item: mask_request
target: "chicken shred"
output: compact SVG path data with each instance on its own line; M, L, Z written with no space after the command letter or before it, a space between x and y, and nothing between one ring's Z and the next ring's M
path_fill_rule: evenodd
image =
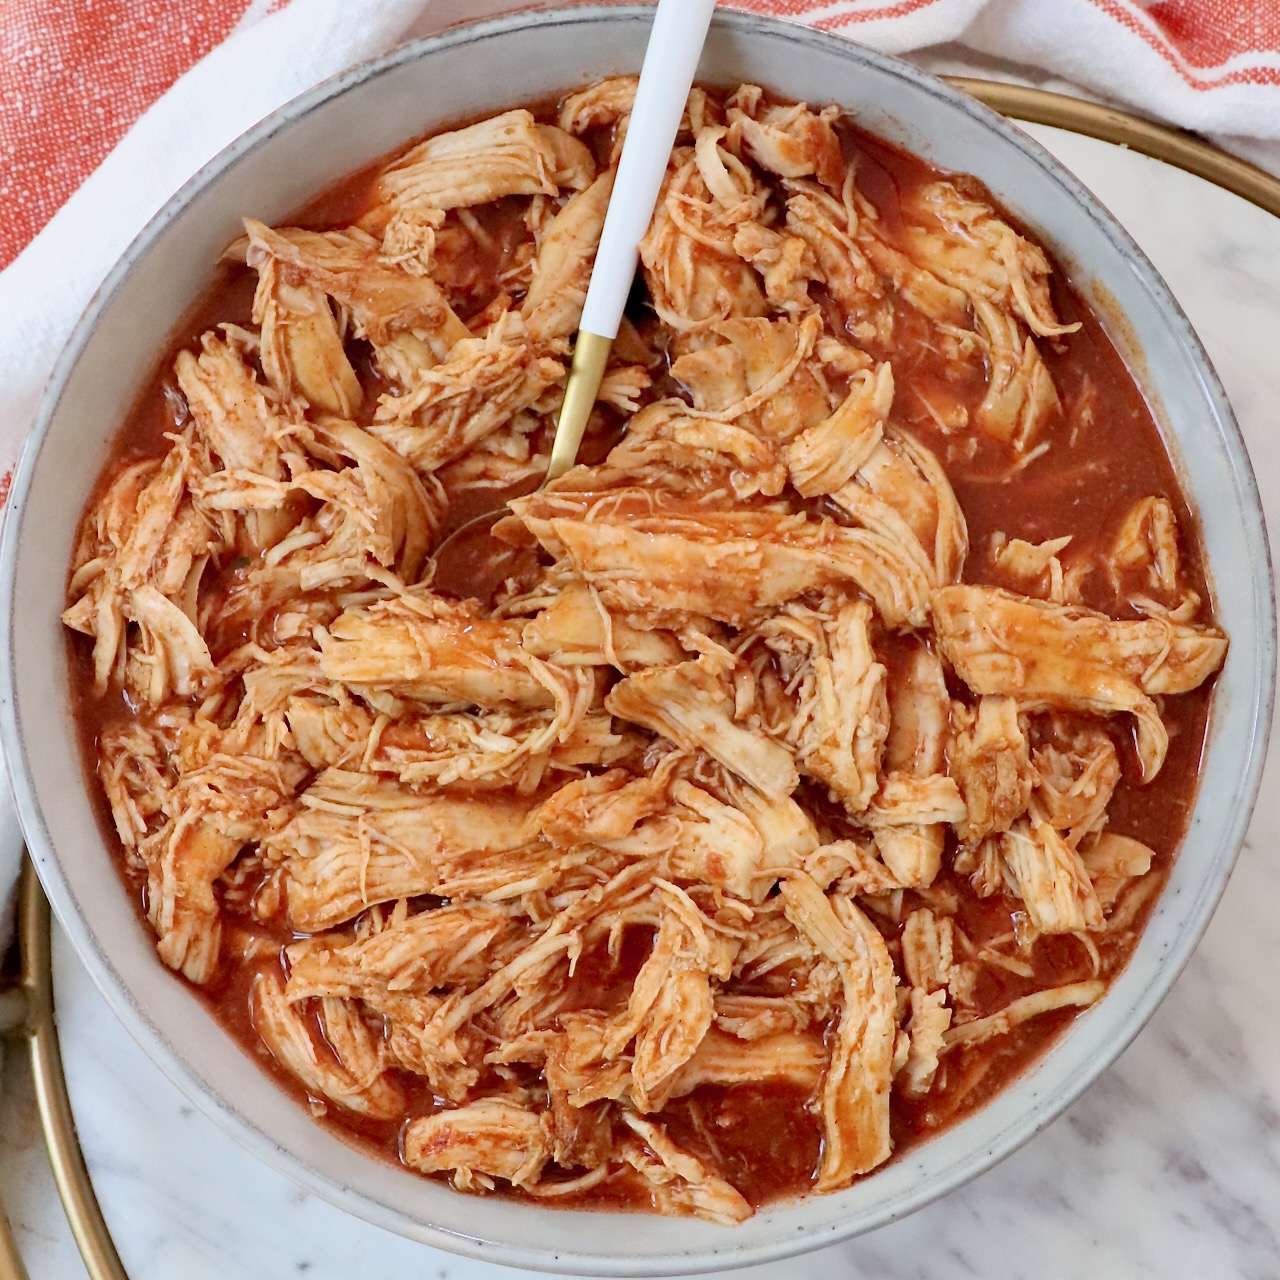
M933 594L933 612L943 653L974 694L1013 697L1023 709L1062 707L1104 715L1128 713L1135 717L1138 752L1148 781L1160 771L1168 746L1168 735L1153 696L1186 692L1199 686L1222 665L1228 642L1217 629L1175 623L1161 617L1124 622L1090 610L1047 604L997 589L963 585L944 587Z
M551 1153L551 1128L549 1115L528 1109L522 1099L486 1098L473 1104L413 1120L406 1129L404 1137L405 1162L421 1172L449 1171L460 1190L484 1186L487 1179L500 1178L517 1186L536 1182Z
M751 1214L751 1206L730 1183L711 1172L701 1160L678 1147L658 1125L631 1113L624 1113L624 1122L639 1141L624 1147L624 1158L641 1174L649 1188L654 1204L660 1211L669 1213L690 1210L709 1221L727 1225L744 1220Z
M678 665L639 672L618 683L607 697L606 706L617 716L650 729L688 750L700 750L764 793L786 796L796 788L799 780L794 758L786 749L763 734L737 723L733 717L733 700L728 683L705 656Z
M320 1016L324 1031L323 1049L306 1021L289 1000L277 976L262 972L254 980L249 1001L255 1026L274 1057L318 1099L328 1099L355 1112L377 1119L389 1119L401 1113L406 1102L401 1089L386 1073L387 1063L384 1050L355 1010L342 1001L321 1001Z
M445 210L485 204L505 196L542 194L557 195L561 186L580 191L594 178L594 166L587 148L560 129L538 124L527 110L514 110L456 131L435 136L406 152L380 174L375 192L388 213L406 205Z
M773 727L793 749L798 766L809 776L825 784L847 811L854 815L866 810L875 792L882 751L889 728L889 710L884 688L885 668L877 662L870 638L871 610L863 603L845 604L832 616L794 605L774 615L759 629L764 642L777 656L780 678L793 689L794 711L788 724Z
M820 955L839 967L843 992L843 1005L821 1096L826 1139L817 1179L818 1189L832 1189L883 1162L890 1155L889 1104L893 1050L896 976L882 937L851 899L824 895L808 877L785 878L780 887L788 916Z
M910 993L911 1014L908 1026L910 1038L907 1057L902 1070L903 1090L909 1097L922 1097L928 1093L936 1077L940 1056L945 1046L945 1036L951 1024L952 1010L945 1005L945 993L941 991L927 992L915 986Z
M1103 915L1086 868L1079 856L1048 823L1017 822L1001 838L1004 859L1012 880L1024 902L1032 924L1043 933L1060 933L1102 929Z
M952 182L940 181L921 186L913 194L910 211L920 219L908 228L905 239L912 258L946 283L965 292L976 304L983 300L1010 310L1037 336L1051 337L1076 331L1078 324L1062 324L1056 319L1048 294L1047 282L1051 269L1047 257L1039 247L1019 235L983 201L964 195Z

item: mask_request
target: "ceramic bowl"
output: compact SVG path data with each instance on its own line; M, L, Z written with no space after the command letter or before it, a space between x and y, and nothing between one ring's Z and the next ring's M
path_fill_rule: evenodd
M994 113L919 70L836 38L776 20L726 13L713 26L700 73L709 82L757 81L795 99L839 103L864 127L946 168L977 174L1016 217L1052 247L1096 309L1117 319L1111 333L1148 394L1202 526L1218 616L1233 642L1216 693L1203 776L1191 827L1164 893L1131 962L1106 995L1028 1072L984 1109L842 1193L778 1206L731 1230L694 1221L550 1210L530 1203L465 1196L360 1153L315 1123L224 1033L191 991L161 966L105 846L81 774L59 615L76 524L121 421L245 213L278 221L337 179L439 125L534 100L641 64L651 10L613 6L523 15L453 30L357 68L288 104L227 149L169 201L114 268L74 331L47 390L11 492L0 568L3 608L2 739L28 844L58 919L110 1004L137 1039L191 1099L251 1150L309 1190L383 1227L436 1246L492 1261L601 1276L675 1274L762 1262L839 1241L904 1215L981 1173L1053 1120L1131 1041L1170 987L1209 921L1241 844L1259 781L1273 692L1274 638L1272 585L1259 498L1239 430L1206 354L1169 291L1134 243L1086 190L1042 149Z

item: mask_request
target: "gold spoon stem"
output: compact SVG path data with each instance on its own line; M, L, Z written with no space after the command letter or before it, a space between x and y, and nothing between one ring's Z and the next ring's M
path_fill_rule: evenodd
M585 429L598 396L613 343L613 339L580 329L575 343L571 368L553 441L545 483L559 478L574 465Z

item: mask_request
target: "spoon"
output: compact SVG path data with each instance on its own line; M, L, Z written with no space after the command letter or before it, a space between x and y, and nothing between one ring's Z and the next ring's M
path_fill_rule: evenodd
M659 0L583 309L544 484L565 474L573 465L598 394L636 272L641 241L649 225L709 27L716 0ZM438 577L449 577L440 569L443 553L462 556L462 543L507 514L506 504L473 517L450 533L434 554ZM475 557L467 557L468 592L479 566Z

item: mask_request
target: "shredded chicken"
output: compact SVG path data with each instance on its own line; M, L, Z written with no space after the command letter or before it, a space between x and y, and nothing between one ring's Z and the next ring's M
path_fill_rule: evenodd
M403 1091L387 1073L387 1053L373 1032L344 1001L319 1001L323 1040L318 1042L307 1019L290 1002L277 976L261 973L254 979L250 996L250 1009L256 1030L279 1063L297 1077L313 1096L320 1100L327 1099L360 1114L385 1121L402 1113L406 1102Z
M1175 623L1163 618L1121 622L1090 610L1051 605L996 589L971 586L949 586L933 593L933 612L944 654L974 694L1012 696L1023 709L1063 707L1102 715L1128 713L1135 717L1138 749L1147 781L1163 766L1169 736L1153 696L1189 692L1214 674L1225 659L1227 641L1217 629Z
M1186 580L1180 552L1178 522L1172 505L1167 498L1151 496L1140 500L1129 511L1116 535L1107 565L1116 598L1138 611L1157 616L1165 615L1175 622L1192 621L1200 608L1200 596Z
M521 646L522 628L518 623L485 618L467 604L453 605L435 598L402 597L344 611L319 637L320 667L324 676L357 692L376 692L423 704L475 704L487 707L517 706L528 708L553 707L561 697L571 697L587 676L575 669L559 669L528 654Z
M696 145L675 150L651 225L639 248L645 275L658 315L675 330L696 333L730 317L763 316L768 308L757 272L733 249L734 229L742 219L759 216L765 194L744 164L721 147L724 128L708 126L699 131Z
M809 497L835 493L855 475L882 439L884 422L888 415L893 397L892 367L886 362L874 373L855 375L850 394L831 417L801 433L787 445L786 458L792 483L799 492Z
M826 420L838 405L824 375L823 356L817 352L822 327L818 317L811 313L798 320L736 318L710 324L672 364L672 375L688 388L695 410L721 421L742 425L771 440L785 442L802 430Z
M571 335L577 328L595 250L598 245L613 184L612 170L601 175L584 191L572 198L552 222L542 239L534 265L531 283L522 305L527 331L535 341L546 342Z
M1042 1014L1067 1007L1088 1007L1100 999L1105 990L1105 983L1098 981L1085 981L1040 991L1015 1000L996 1013L952 1026L943 1036L944 1052L959 1047L972 1047L994 1037L1006 1035L1023 1023Z
M765 735L738 724L733 719L733 699L729 683L716 670L715 663L704 657L671 667L651 669L632 675L615 686L605 703L615 715L641 725L692 751L700 749L762 792L787 796L798 784L798 774L791 753Z
M915 986L910 993L909 1049L902 1073L904 1093L912 1097L922 1097L928 1093L936 1078L940 1055L945 1046L945 1036L951 1024L952 1012L945 1004L945 994L941 991L927 992Z
M1131 881L1145 877L1151 870L1155 856L1152 849L1138 840L1109 832L1103 832L1082 852L1081 859L1101 908L1109 913Z
M417 1119L408 1125L403 1138L405 1164L422 1172L449 1171L460 1189L484 1187L488 1179L499 1178L518 1186L536 1182L551 1153L551 1129L548 1115L530 1109L524 1099L489 1097L467 1106Z
M946 758L951 712L942 662L931 646L908 642L902 661L889 681L889 704L894 710L883 759L884 771L867 815L880 856L901 885L928 888L941 870L946 822L962 822L966 811L956 780L947 774Z
M547 389L564 378L564 364L529 332L519 314L503 313L482 336L464 338L450 348L446 362L419 369L404 394L382 396L370 431L408 459L418 470L429 474L460 457L511 423L521 413L537 404Z
M989 378L987 393L977 411L976 418L983 430L1021 451L1034 441L1045 424L1061 406L1057 391L1031 337L1024 338L1018 320L983 297L974 297L975 314L986 338Z
M1028 744L1020 722L1016 701L1009 697L987 696L979 698L975 710L958 703L955 709L956 731L952 743L951 773L959 785L966 810L963 820L957 826L957 833L967 844L976 844L994 833L1006 832L1013 821L1025 811L1030 799L1033 783Z
M1010 539L1001 533L992 536L991 558L1010 586L1020 589L1026 594L1058 604L1080 604L1074 593L1075 584L1063 564L1063 554L1069 547L1072 539L1069 535L1036 543L1016 538Z
M624 1113L624 1122L639 1141L624 1146L624 1157L644 1178L656 1208L663 1212L691 1211L707 1220L727 1225L744 1220L751 1214L751 1206L730 1183L710 1171L702 1161L678 1147L658 1125L629 1113Z
M826 1138L817 1178L818 1189L834 1189L883 1162L890 1155L889 1102L894 1037L895 973L881 935L851 900L840 896L827 898L807 876L784 879L781 889L788 917L822 957L838 966L844 999L821 1099Z
M917 220L908 224L904 238L910 256L946 283L964 291L975 304L984 300L1013 312L1036 336L1051 337L1075 331L1079 324L1061 324L1055 315L1048 294L1049 261L1041 248L1016 233L985 201L965 195L953 182L939 181L920 186L913 194L906 211Z
M404 1166L475 1194L514 1189L539 1203L636 1207L738 1224L774 1192L837 1192L994 1088L1037 1050L1030 1020L1095 1003L1125 959L1175 850L1176 822L1131 833L1130 789L1156 780L1176 730L1194 736L1204 708L1176 716L1173 701L1213 678L1228 644L1213 624L1199 550L1176 494L1130 497L1096 530L1092 501L1110 502L1106 458L1080 460L1108 396L1052 307L1050 259L966 177L941 178L904 161L892 207L837 107L776 103L758 86L690 93L579 465L539 488L636 90L634 75L572 91L552 119L519 108L421 141L360 178L334 206L359 217L276 228L251 218L223 257L236 278L236 320L189 336L147 402L146 432L104 474L74 547L63 622L81 637L72 686L95 719L98 783L162 962L218 999L246 989L256 1037L317 1113L387 1135ZM439 552L448 533L504 499L509 510L473 559ZM1173 752L1152 804L1191 794L1195 740Z
M557 194L562 186L579 191L594 178L594 166L588 149L562 130L538 123L527 110L515 110L457 131L435 136L404 153L381 173L374 190L389 212L406 205L445 210L486 204L507 195Z
M383 255L376 240L358 230L318 232L289 228L273 230L257 220L246 219L246 261L259 271L259 290L255 303L263 312L264 365L277 382L322 408L356 404L356 392L338 363L332 372L298 367L299 357L306 357L312 366L335 358L315 349L317 325L309 323L299 336L277 312L269 313L270 293L282 279L296 281L296 287L322 292L351 316L356 334L370 342L383 372L406 381L419 367L441 361L471 333L453 311L444 290L429 276L410 272L405 266ZM318 387L322 394L318 402L312 399ZM310 395L302 378L311 380Z
M907 978L912 985L927 992L940 989L948 985L954 956L954 925L949 917L938 915L927 907L911 912L904 923L902 935L903 967Z
M941 465L929 450L904 432L895 432L876 443L849 481L832 492L831 498L851 519L895 543L912 559L931 584L939 585L959 581L968 549L968 532L964 515Z
M845 604L837 610L819 611L793 605L773 616L759 630L766 644L777 656L780 677L792 691L789 722L770 726L791 746L800 769L829 788L830 794L852 814L861 813L871 803L890 719L885 692L885 669L876 659L869 632L872 611L863 603Z
M871 596L884 620L891 626L923 625L928 613L928 577L916 561L888 536L872 529L851 529L829 520L753 511L719 512L674 500L664 502L640 491L616 490L608 494L555 492L518 499L510 504L543 548L596 590L606 605L624 612L639 611L658 622L695 615L738 624L796 598L827 587L856 587Z
M1031 923L1043 933L1060 933L1101 929L1103 922L1102 911L1086 869L1079 856L1048 823L1016 823L1002 838L1001 845L1008 873L1025 904Z
M743 85L733 95L727 113L729 129L740 133L750 158L766 170L782 177L799 178L814 175L826 186L839 189L844 177L843 151L833 125L841 115L836 107L828 107L819 112L811 111L806 104L783 106L770 104L757 86Z

